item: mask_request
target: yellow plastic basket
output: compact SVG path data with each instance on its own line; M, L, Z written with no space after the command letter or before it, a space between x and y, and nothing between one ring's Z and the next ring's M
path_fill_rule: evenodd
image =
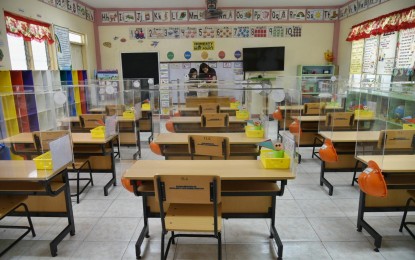
M354 113L356 118L373 118L374 116L374 111L366 110L355 110Z
M403 129L406 130L415 130L415 124L403 124Z
M288 154L284 152L284 157L282 158L276 158L276 154L279 151L275 151L267 149L261 149L260 158L264 168L271 169L288 169L290 166L290 158Z
M150 103L143 103L141 106L142 109L145 110L150 110L151 106L150 108Z
M264 129L262 127L254 126L246 126L245 129L245 133L247 137L257 137L259 138L264 136Z
M92 138L105 138L105 126L99 126L90 130Z
M249 112L245 110L239 110L241 111L236 111L236 117L237 119L248 120L249 118Z
M34 163L35 161L36 169L41 170L52 170L53 168L52 156L50 151L33 158Z
M238 109L240 105L240 102L231 102L230 104L230 108L234 109Z
M135 117L134 111L124 111L123 114L123 118L126 119L134 119Z

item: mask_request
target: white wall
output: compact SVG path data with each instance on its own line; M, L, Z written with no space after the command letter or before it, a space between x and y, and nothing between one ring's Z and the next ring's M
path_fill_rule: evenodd
M86 53L85 53L87 62L85 65L89 73L89 77L91 78L93 72L96 67L96 59L95 44L94 27L93 23L77 16L36 0L0 0L0 9L14 13L18 15L41 21L46 23L58 25L58 26L65 27L73 31L84 34L86 37ZM0 16L0 40L5 44L1 47L5 56L3 62L4 66L0 68L0 70L10 70L11 66L7 43L6 29L4 21L4 13L1 11Z
M309 23L293 24L291 25L300 25L302 28L302 37L291 38L287 37L281 38L260 38L238 39L234 38L220 39L212 39L215 43L215 51L209 52L210 60L219 60L217 53L224 50L226 54L225 60L237 60L232 56L236 50L242 51L242 47L254 47L285 46L285 72L278 72L278 75L296 76L297 65L303 64L310 65L318 65L325 64L324 53L327 49L332 50L334 23ZM151 46L153 40L145 39L141 41L129 38L129 29L135 26L127 25L114 26L99 26L99 40L102 69L118 69L121 73L121 61L120 54L123 52L135 52L158 51L161 62L169 61L166 54L170 51L175 52L173 62L186 61L183 55L185 51L192 51L192 61L198 61L202 60L200 57L201 52L192 50L192 39L171 39L167 40L161 39L156 47ZM103 46L103 42L111 42L111 48ZM127 42L120 42L121 38L125 38ZM118 37L115 41L113 37ZM197 39L199 42L203 39Z
M407 8L415 4L415 0L391 0L362 12L345 19L340 22L339 45L338 61L339 67L339 75L347 78L349 74L350 65L351 43L346 41L346 39L352 27L353 26L368 20L370 20L383 15L389 13L403 9Z

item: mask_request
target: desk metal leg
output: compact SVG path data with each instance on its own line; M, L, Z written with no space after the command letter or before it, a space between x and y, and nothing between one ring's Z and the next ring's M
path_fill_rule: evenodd
M278 249L278 259L281 260L283 255L283 245L281 240L275 227L275 219L276 197L274 196L272 196L272 200L271 217L271 225L270 232L271 230L270 238L273 238L275 241L277 245Z
M361 232L363 227L372 237L373 237L375 241L374 243L375 247L374 251L379 252L379 248L381 247L382 240L382 236L367 223L363 218L364 218L365 203L365 196L366 196L364 192L360 191L359 204L358 214L357 225L357 232Z
M111 165L112 163L111 169L112 177L108 183L104 186L104 195L107 196L108 196L108 189L109 189L111 185L116 186L116 172L115 163L114 152L114 148L113 141L110 142L111 150ZM103 147L103 150L105 150L105 147Z
M53 257L57 256L57 247L60 242L65 238L68 233L72 236L75 235L75 227L73 215L71 196L67 170L66 170L62 173L63 175L63 179L65 183L65 187L64 191L65 195L65 200L68 220L68 224L63 231L59 233L57 237L50 243L50 248L51 254Z
M147 196L143 196L142 199L143 203L143 220L144 224L143 228L135 245L136 251L136 257L137 259L141 259L141 246L144 240L144 238L150 238L149 234L148 215L147 200Z
M141 146L140 131L139 127L136 127L136 138L137 142L136 143L138 150L133 156L133 160L137 160L137 155L139 159L140 157L141 159Z
M321 161L321 165L320 178L320 186L323 186L324 183L329 189L329 196L332 196L333 192L333 185L324 177L325 169L325 162L323 161Z

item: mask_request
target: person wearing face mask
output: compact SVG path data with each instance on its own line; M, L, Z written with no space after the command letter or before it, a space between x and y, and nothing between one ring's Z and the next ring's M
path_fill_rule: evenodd
M201 63L199 73L199 79L202 80L206 80L206 83L211 83L209 84L205 85L204 88L215 89L217 89L217 85L212 83L216 83L217 79L216 73L215 69L211 68L208 64L204 63ZM217 96L217 92L216 90L213 90L209 91L209 96Z

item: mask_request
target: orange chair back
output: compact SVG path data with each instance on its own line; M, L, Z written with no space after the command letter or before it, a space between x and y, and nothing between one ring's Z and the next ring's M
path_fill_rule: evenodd
M365 193L372 196L379 197L386 197L387 195L387 188L385 180L380 168L379 167L376 162L372 161L368 161L368 167L359 175L358 179L358 183L361 190Z
M323 160L325 162L337 162L338 160L338 156L333 144L331 140L329 139L325 139L324 143L320 149L319 150L319 155L322 161Z

